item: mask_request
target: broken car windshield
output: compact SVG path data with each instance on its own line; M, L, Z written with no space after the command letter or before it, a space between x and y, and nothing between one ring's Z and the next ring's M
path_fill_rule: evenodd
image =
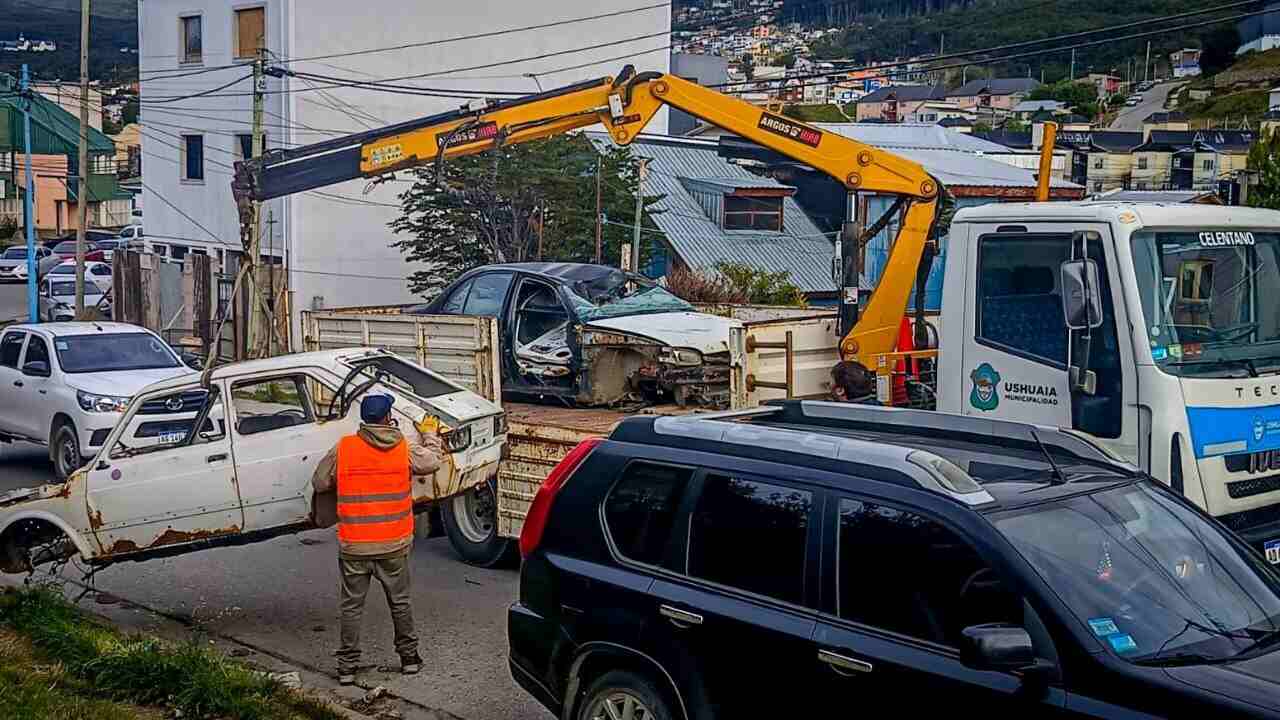
M382 356L371 360L360 362L363 374L369 377L376 377L385 373L387 383L398 389L423 398L431 398L456 392L457 388L424 372L416 367L398 358L387 356Z
M591 281L585 281L570 285L569 297L574 304L574 310L582 322L590 322L603 319L644 314L693 311L692 305L664 289L627 275L620 271L616 271Z

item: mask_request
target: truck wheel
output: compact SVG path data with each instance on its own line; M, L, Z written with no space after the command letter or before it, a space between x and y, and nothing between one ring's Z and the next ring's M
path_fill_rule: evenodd
M506 565L514 558L514 544L509 539L500 537L497 532L497 504L496 481L490 481L466 491L446 501L441 508L446 533L452 546L464 562L476 566L490 568Z
M84 464L80 451L78 437L75 427L71 422L64 420L55 427L50 440L51 456L54 466L57 482L66 482L69 477Z

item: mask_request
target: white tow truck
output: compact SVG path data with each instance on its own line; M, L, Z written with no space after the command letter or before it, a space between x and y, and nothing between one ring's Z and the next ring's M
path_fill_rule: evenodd
M96 455L65 482L0 494L0 571L15 573L77 554L92 566L178 554L218 545L249 543L317 527L316 505L310 479L319 461L343 436L355 432L359 422L358 399L368 391L393 395L395 420L406 430L429 414L440 419L445 460L433 476L414 478L414 509L420 512L496 475L506 436L506 417L498 405L433 372L381 349L347 348L235 363L154 383L136 394Z

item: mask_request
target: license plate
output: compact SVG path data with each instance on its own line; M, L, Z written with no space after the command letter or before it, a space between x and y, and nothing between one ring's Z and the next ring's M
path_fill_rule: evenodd
M1280 540L1272 540L1264 542L1264 551L1266 559L1270 564L1280 565Z
M186 432L169 432L167 433L161 433L158 437L160 443L165 444L173 444L182 442L186 436Z

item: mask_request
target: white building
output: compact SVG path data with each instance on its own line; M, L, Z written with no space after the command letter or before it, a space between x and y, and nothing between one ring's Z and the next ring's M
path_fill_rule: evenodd
M337 1L139 0L139 14L145 221L148 240L207 245L212 253L240 249L238 219L230 188L232 162L241 158L250 138L252 97L251 62L259 32L271 60L292 70L361 81L401 78L393 82L423 88L531 92L616 73L628 62L641 71L669 71L670 9L662 7L639 10L628 0L513 2L509 0L477 0L448 6L392 0ZM399 213L398 194L409 187L406 172L366 193L366 180L357 180L263 203L263 251L283 256L289 269L296 347L299 309L413 302L404 278L414 270L390 244L398 239L387 226ZM300 145L453 109L465 100L342 87L287 76L266 79L265 124L267 149ZM665 111L646 130L665 133ZM543 28L492 35L502 29L537 25Z

